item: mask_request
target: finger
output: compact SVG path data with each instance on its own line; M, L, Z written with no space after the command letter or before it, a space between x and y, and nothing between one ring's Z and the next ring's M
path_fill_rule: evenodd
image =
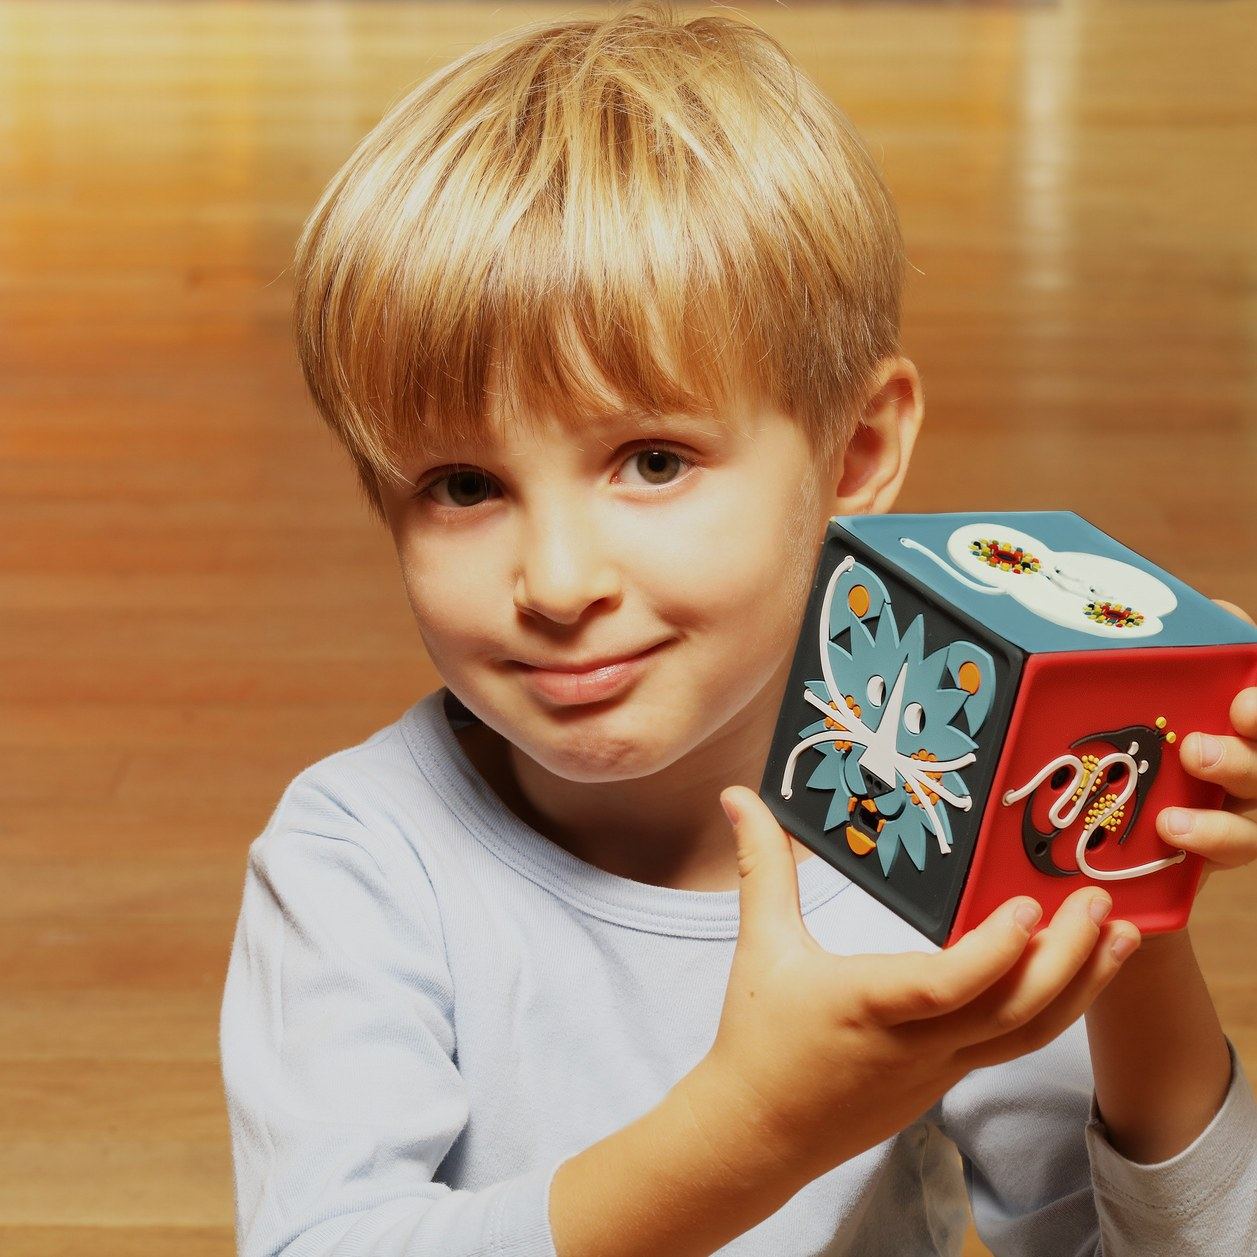
M807 932L802 917L797 868L789 836L757 793L747 787L735 786L720 792L720 802L730 816L736 842L739 877L740 912L739 937L753 944L785 938L790 933Z
M1221 810L1168 808L1157 814L1157 830L1167 844L1198 854L1220 867L1231 868L1245 865L1257 859L1257 808L1239 813Z
M1035 936L1024 963L969 1004L937 1022L937 1034L940 1040L968 1044L984 1041L1015 1030L1031 1021L1059 996L1090 957L1100 934L1100 923L1090 914L1094 904L1111 909L1111 898L1100 888L1089 886L1074 892L1061 904L1049 925Z
M1118 920L1106 923L1084 965L1051 1003L1027 1023L1007 1033L963 1048L955 1054L955 1061L965 1072L1003 1062L1041 1048L1061 1034L1080 1017L1119 971L1131 952L1139 946L1141 939L1138 929L1130 921ZM1113 945L1120 939L1128 940L1131 947L1120 957L1113 952Z
M1193 732L1184 739L1181 759L1185 768L1194 776L1222 785L1230 795L1238 799L1257 799L1257 742L1238 737Z
M860 957L866 981L861 1007L885 1026L946 1014L969 1003L1006 973L1025 951L1031 931L1043 912L1033 899L1019 898L1002 905L947 949L933 954L917 952Z
M1257 686L1250 686L1240 691L1235 697L1229 710L1229 716L1232 726L1242 738L1257 738Z
M1228 601L1220 599L1211 599L1224 609L1244 620L1251 625L1257 625L1257 622L1244 610L1237 605Z

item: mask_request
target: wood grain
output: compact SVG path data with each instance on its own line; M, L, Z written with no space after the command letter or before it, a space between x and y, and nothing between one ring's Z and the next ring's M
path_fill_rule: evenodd
M312 417L288 340L289 260L298 225L359 138L405 89L475 42L563 5L82 3L0 3L0 434L0 886L0 1250L13 1257L231 1252L231 1164L217 1067L217 1012L248 847L296 771L384 725L438 683L408 615L390 544L356 501L347 464ZM900 206L912 265L905 297L905 341L924 378L929 413L898 510L1075 509L1209 594L1255 609L1256 338L1257 58L1248 3L1119 5L1061 5L741 5L786 44L870 139ZM1199 951L1227 1028L1257 1074L1255 871L1214 877L1192 918Z

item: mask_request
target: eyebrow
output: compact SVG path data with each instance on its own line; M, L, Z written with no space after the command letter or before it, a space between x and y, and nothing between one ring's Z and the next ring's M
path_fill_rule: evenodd
M660 413L638 410L608 410L590 413L588 434L596 440L606 433L626 428L632 428L639 431L665 425L691 427L712 438L719 435L720 424L714 428L703 426L712 422L709 418L683 411ZM466 442L443 438L434 443L428 452L433 457L445 455L464 448L480 453L496 448L498 443L491 437L478 436ZM583 437L587 433L582 430L578 434Z
M710 422L707 417L683 411L667 413L657 413L631 410L603 412L592 416L594 420L603 422L609 429L628 426L638 429L644 429L663 424L695 427ZM716 432L703 428L708 435L715 436Z

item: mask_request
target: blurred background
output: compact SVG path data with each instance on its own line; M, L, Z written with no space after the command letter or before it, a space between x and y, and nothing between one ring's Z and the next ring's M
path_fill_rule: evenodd
M0 3L0 1060L0 1253L222 1255L233 1251L230 1158L217 1055L217 1015L248 848L298 770L371 734L439 684L409 615L390 540L360 506L349 467L307 402L288 335L291 247L323 185L390 104L431 71L480 40L538 17L604 8L520 3ZM903 336L926 386L926 421L898 511L1073 509L1204 592L1257 612L1257 231L1257 47L1251 3L1081 3L741 4L737 9L775 34L866 135L900 207L910 260ZM1256 869L1212 879L1192 916L1196 947L1228 1031L1257 1078Z

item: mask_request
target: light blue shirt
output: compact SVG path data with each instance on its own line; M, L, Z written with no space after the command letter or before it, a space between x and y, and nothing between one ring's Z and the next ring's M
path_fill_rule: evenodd
M704 1056L715 1035L738 929L739 893L681 890L638 883L600 870L560 848L512 814L469 761L453 731L467 711L442 687L364 741L307 767L287 786L264 831L252 844L222 1007L221 1052L234 1159L237 1233L241 1257L555 1256L546 1203L557 1165L648 1111ZM1000 1255L1136 1254L1140 1257L1257 1253L1257 1105L1232 1048L1233 1082L1221 1110L1191 1146L1157 1166L1132 1163L1114 1151L1097 1119L1084 1023L1080 1020L1045 1048L1014 1061L970 1073L912 1126L813 1181L771 1216L718 1251L742 1255L956 1254L963 1244L967 1193L983 1240ZM834 954L937 949L817 856L797 866L805 922L819 943Z

